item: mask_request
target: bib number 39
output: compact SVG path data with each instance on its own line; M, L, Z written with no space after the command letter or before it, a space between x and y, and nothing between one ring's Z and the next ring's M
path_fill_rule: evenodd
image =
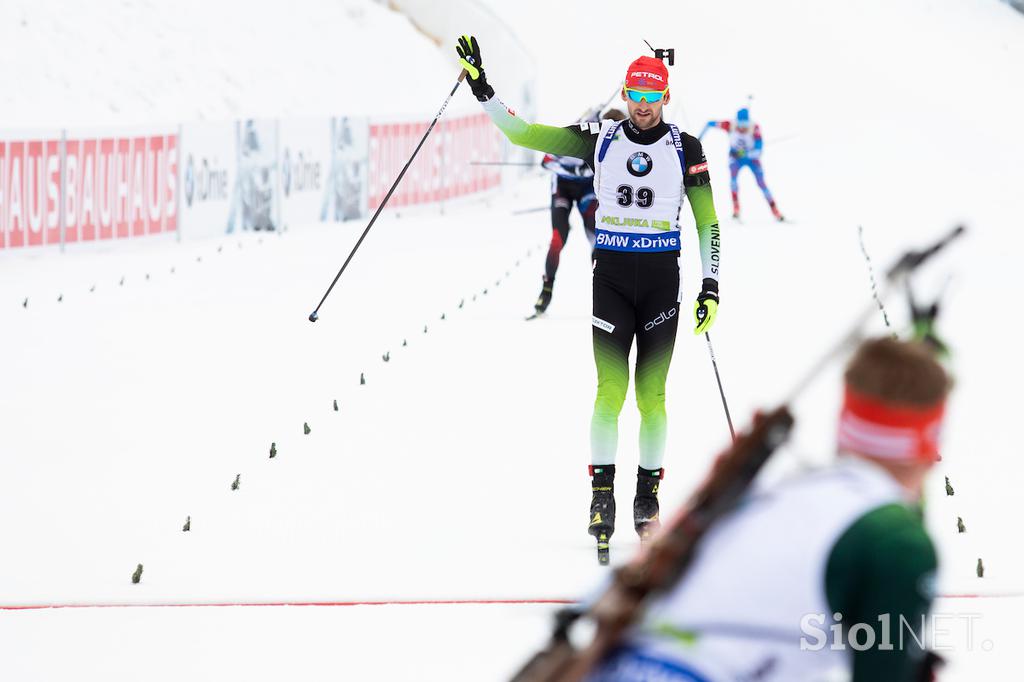
M653 205L654 197L654 191L648 187L642 187L635 189L630 185L626 184L622 184L617 187L617 202L620 206L625 207L633 206L634 202L638 208L649 208Z

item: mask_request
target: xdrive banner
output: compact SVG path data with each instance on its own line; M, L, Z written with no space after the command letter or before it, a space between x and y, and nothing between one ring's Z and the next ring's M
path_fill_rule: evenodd
M360 217L366 214L368 126L365 118L336 117L328 119L281 119L279 130L281 171L282 220L285 226L317 222L338 222Z
M273 120L246 119L234 122L198 122L182 126L182 184L181 230L184 237L211 237L251 230L276 230L280 221L278 200L277 123Z
M237 176L237 163L235 145L235 122L198 122L182 126L181 151L181 214L180 219L182 235L189 238L223 235L226 231L227 218L230 213L233 186Z

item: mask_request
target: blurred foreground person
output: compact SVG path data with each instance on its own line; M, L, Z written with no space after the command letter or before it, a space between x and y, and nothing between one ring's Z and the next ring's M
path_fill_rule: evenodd
M746 501L707 531L681 581L651 601L639 623L628 631L620 646L587 678L588 682L656 680L668 682L851 680L855 682L897 682L927 679L932 658L925 653L923 633L931 603L936 554L923 525L920 505L923 481L938 456L938 440L950 379L926 344L885 338L862 343L847 367L838 432L838 458L830 466L748 494Z

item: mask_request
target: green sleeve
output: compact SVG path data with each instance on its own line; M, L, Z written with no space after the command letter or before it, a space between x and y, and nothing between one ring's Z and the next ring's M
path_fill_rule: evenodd
M714 205L711 184L703 184L699 186L686 187L686 191L697 227L703 273L703 277L718 280L721 252L720 230Z
M852 656L853 672L852 682L874 682L880 680L899 682L915 680L925 653L904 626L912 627L919 640L922 636L922 619L929 611L932 598L932 584L937 565L935 550L922 524L920 511L901 504L891 504L873 510L856 521L840 538L830 555L826 570L826 591L830 609L843 614L842 621L845 631L858 622L870 626L875 632L875 646L859 651L852 647L844 634L844 640ZM893 646L889 651L879 646L883 641L883 627L878 618L889 613L889 640ZM901 631L903 644L900 648Z
M493 97L482 103L484 109L498 128L515 145L555 155L576 157L587 160L591 165L597 137L597 127L585 124L581 126L557 127L527 122L508 109L497 97Z

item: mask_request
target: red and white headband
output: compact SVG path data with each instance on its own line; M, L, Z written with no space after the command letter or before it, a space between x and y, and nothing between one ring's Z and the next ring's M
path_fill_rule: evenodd
M938 444L945 406L944 401L928 407L898 406L856 392L847 385L839 423L838 442L840 449L854 452L882 459L898 461L934 461L940 458Z

